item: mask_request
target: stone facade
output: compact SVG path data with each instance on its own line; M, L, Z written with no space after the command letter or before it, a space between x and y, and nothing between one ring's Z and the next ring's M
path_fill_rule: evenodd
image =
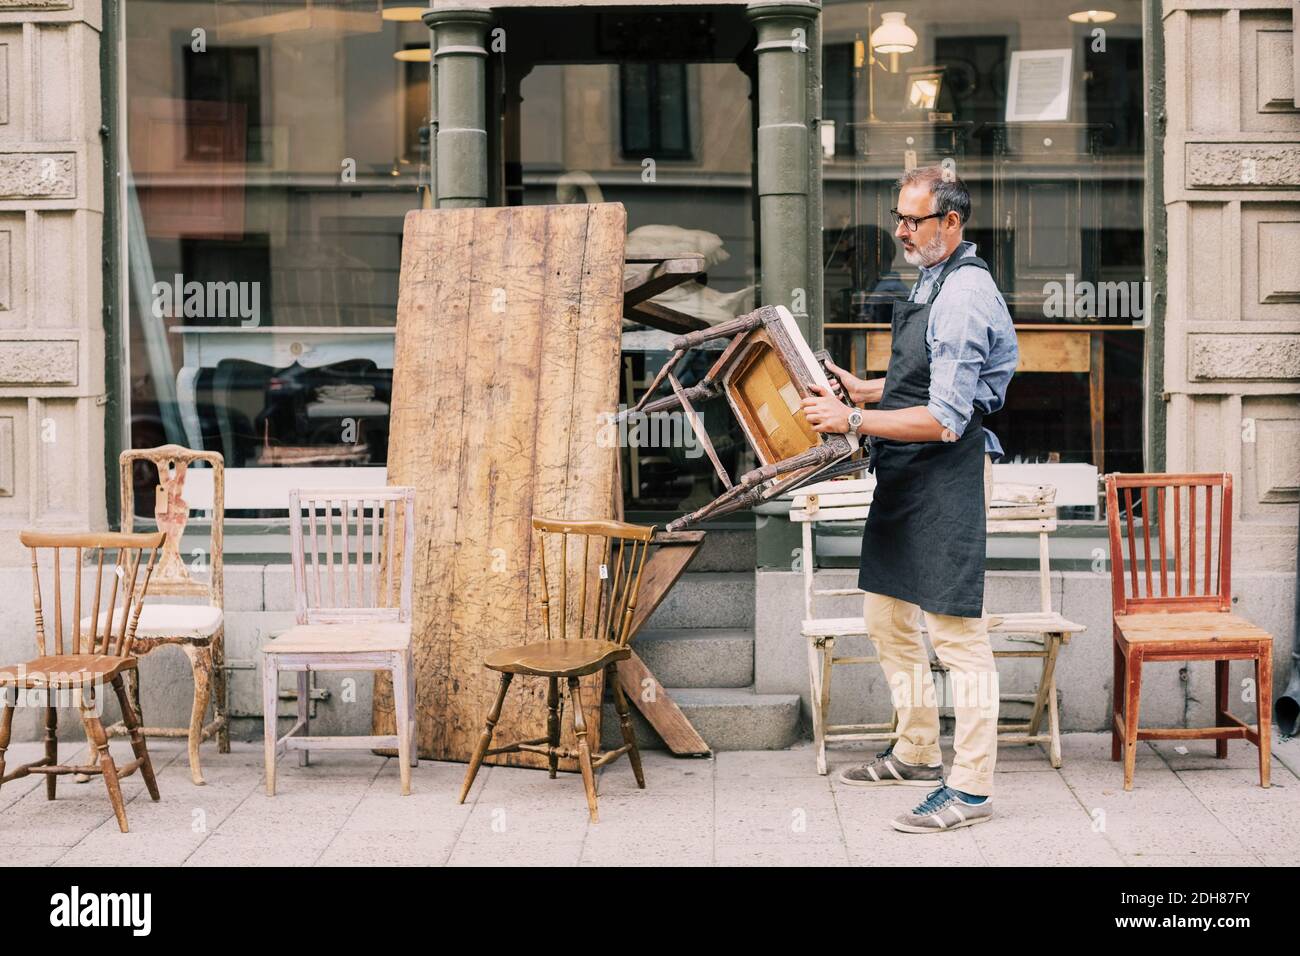
M1235 475L1234 574L1294 571L1297 511L1300 500L1300 107L1297 101L1297 7L1241 0L1165 0L1163 14L1166 66L1164 198L1168 221L1168 288L1163 365L1167 413L1167 471L1229 471ZM1286 630L1277 634L1280 664L1292 641Z
M103 212L100 51L102 4L96 0L0 0L0 565L16 566L27 561L15 534L22 527L96 529L105 527L105 354L102 226ZM6 659L27 649L5 644Z

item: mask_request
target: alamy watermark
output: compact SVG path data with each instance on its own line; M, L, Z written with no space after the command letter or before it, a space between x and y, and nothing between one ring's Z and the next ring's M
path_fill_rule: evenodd
M260 310L261 290L259 281L244 282L240 281L215 282L185 281L183 275L176 274L171 283L160 281L154 283L151 290L153 298L152 313L155 318L176 317L211 319L220 318L238 318L245 329L260 326Z
M1052 280L1044 284L1043 316L1047 318L1113 318L1135 320L1145 315L1150 302L1150 282L1145 280L1098 282L1083 280L1076 282L1073 274L1066 274L1064 282Z
M626 405L620 405L617 412L604 412L597 416L598 432L597 443L599 447L644 448L683 448L686 458L695 459L703 454L703 447L686 414L680 411L647 412L628 409Z

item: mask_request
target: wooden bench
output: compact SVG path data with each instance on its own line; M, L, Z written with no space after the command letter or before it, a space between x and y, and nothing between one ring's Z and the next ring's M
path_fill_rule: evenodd
M1040 658L1043 664L1035 694L1000 694L1000 701L1032 704L1028 720L998 722L999 742L1047 745L1052 767L1061 766L1060 724L1054 672L1060 647L1085 626L1068 621L1052 609L1050 593L1050 559L1048 535L1057 529L1054 486L995 481L987 526L988 534L1034 534L1038 535L1039 608L1031 611L1003 612L989 614L989 634L1028 635L1038 639L1036 646L994 651L994 658ZM835 480L807 486L794 494L789 518L802 525L802 560L805 614L800 632L807 642L812 702L813 731L818 773L827 773L825 750L827 743L896 739L896 717L888 723L829 724L829 710L833 666L850 664L879 664L879 654L835 657L834 648L838 637L870 637L862 616L843 618L817 617L816 599L862 595L858 588L818 588L815 582L816 564L813 525L865 521L876 483L872 476L848 480ZM943 675L947 669L932 657L931 669Z

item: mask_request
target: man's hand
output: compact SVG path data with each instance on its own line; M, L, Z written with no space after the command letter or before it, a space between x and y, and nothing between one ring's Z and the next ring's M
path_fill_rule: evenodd
M822 433L845 433L849 431L848 417L850 409L826 389L816 384L810 384L809 388L815 393L801 400L801 406L806 418L815 431Z
M838 396L852 403L874 403L880 400L883 387L883 379L865 380L856 376L827 359L826 365L847 391L847 396ZM832 389L837 395L839 391L836 386L835 379L832 379Z

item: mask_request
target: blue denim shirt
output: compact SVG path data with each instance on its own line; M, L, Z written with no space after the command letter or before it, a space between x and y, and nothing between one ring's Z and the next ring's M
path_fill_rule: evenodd
M927 408L942 425L960 436L968 425L975 408L989 415L1003 406L1008 385L1019 359L1016 335L1009 311L989 272L969 266L949 274L940 295L929 311L926 339L930 365L930 400ZM927 303L932 286L948 260L921 269L908 301ZM986 452L999 459L1004 452L995 434L984 428ZM963 240L952 255L963 257L976 255L976 244Z

